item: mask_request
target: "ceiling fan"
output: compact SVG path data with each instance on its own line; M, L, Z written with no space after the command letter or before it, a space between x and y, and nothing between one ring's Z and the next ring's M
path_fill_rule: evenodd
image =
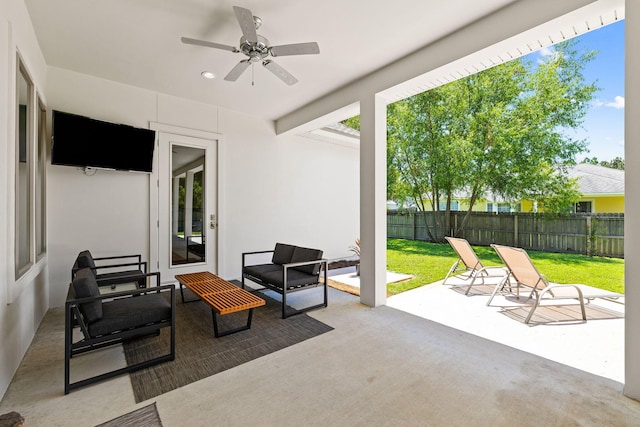
M253 15L250 10L237 6L233 6L234 11L242 32L239 48L212 42L184 37L180 38L183 43L225 50L246 55L249 59L243 59L225 76L224 80L231 81L236 81L249 66L260 62L266 68L288 85L292 85L298 82L296 78L278 64L272 61L269 57L311 54L319 54L319 45L315 42L301 43L275 46L271 46L266 38L257 34L256 30L260 27L262 20L258 17Z

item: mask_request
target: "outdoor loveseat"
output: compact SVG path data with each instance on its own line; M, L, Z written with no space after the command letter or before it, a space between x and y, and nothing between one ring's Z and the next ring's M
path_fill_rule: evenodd
M282 295L282 318L284 318L322 307L327 307L328 303L327 278L327 260L322 257L324 251L285 244L277 243L274 250L270 250L242 253L242 287L245 288L245 279L248 279L262 286L258 291L268 289L276 292ZM313 288L320 285L324 286L324 299L322 303L299 309L287 310L287 295L292 292ZM247 265L249 259L260 254L267 254L273 253L271 262L266 264ZM324 272L324 281L320 281L320 272Z

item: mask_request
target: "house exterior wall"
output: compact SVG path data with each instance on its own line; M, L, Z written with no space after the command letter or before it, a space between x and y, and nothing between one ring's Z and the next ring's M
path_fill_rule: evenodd
M593 200L593 205L594 213L624 213L624 196L613 196L609 197L597 197L589 198L587 197L583 200Z
M0 288L0 379L0 397L2 397L29 346L44 315L49 307L48 292L48 259L46 254L18 280L15 279L14 265L15 191L15 150L16 48L20 53L21 57L32 79L37 92L46 103L46 65L34 34L26 8L22 0L3 0L0 4L0 177L0 237Z

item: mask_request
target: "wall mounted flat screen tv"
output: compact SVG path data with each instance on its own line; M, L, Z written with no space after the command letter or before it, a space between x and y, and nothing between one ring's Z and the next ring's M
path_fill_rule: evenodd
M52 123L52 164L82 167L91 167L130 171L151 172L152 168L155 139L155 131L102 121L78 115L53 110Z

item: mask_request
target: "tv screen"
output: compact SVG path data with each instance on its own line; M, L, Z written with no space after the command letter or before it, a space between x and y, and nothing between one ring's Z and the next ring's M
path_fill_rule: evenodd
M82 167L91 167L131 171L152 172L153 154L155 142L155 131L101 121L78 115L53 110L52 129L52 164Z

